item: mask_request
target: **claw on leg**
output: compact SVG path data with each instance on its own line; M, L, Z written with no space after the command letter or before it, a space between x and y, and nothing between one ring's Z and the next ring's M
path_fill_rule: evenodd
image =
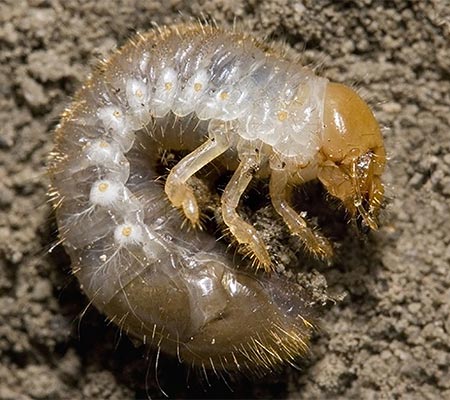
M319 233L310 227L305 219L296 212L288 203L289 194L288 185L288 176L286 171L274 169L271 174L270 183L270 194L272 203L276 211L283 219L286 224L289 228L292 234L299 236L307 249L317 256L326 260L331 258L333 254L333 250L329 241Z
M200 216L197 201L193 192L191 188L184 183L176 182L178 183L172 183L168 187L166 183L166 193L174 206L178 208L182 208L184 214L193 226L199 225Z
M267 271L271 271L271 260L265 244L254 227L242 219L239 215L236 210L242 195L253 177L253 172L258 165L256 156L250 156L242 157L241 162L227 185L221 198L222 206L222 214L224 222L230 230L232 234L239 243L247 247L257 260L262 267Z
M204 143L181 160L171 171L166 181L165 188L165 192L173 205L178 208L182 208L185 215L190 222L195 226L199 224L200 220L200 214L196 198L192 190L187 184L188 179L206 165L223 153L228 147L225 141L214 138L210 138Z

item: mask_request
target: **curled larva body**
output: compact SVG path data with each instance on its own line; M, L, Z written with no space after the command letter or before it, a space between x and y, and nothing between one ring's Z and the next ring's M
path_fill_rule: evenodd
M360 214L367 226L375 227L374 218L383 194L380 177L384 164L384 150L378 128L370 111L354 92L316 76L309 70L283 58L272 48L247 35L195 24L164 28L141 36L131 41L95 71L75 97L73 104L64 114L56 133L50 168L57 221L66 250L71 258L74 272L92 303L132 336L153 344L187 362L212 368L264 370L292 360L306 351L316 315L315 307L306 294L294 284L272 274L266 276L245 269L247 262L226 252L226 245L198 229L188 231L180 229L183 219L176 208L181 208L194 227L199 223L200 214L195 193L186 181L215 158L222 168L235 171L221 197L221 209L224 223L238 243L243 244L264 268L270 270L270 257L255 228L241 219L236 210L240 198L253 176L268 178L272 203L292 231L302 239L308 249L319 255L330 256L331 248L326 240L306 223L287 203L288 186L319 177L331 194L341 199L349 211ZM163 150L190 151L170 172L163 189L158 180L158 164ZM344 135L354 138L355 123L342 109L355 108L369 134L357 137L356 146L349 147Z

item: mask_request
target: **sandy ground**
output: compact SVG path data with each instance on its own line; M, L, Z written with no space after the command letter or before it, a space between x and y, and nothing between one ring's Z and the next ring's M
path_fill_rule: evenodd
M122 1L2 0L0 8L0 399L126 399L162 396L159 385L173 398L194 398L389 399L450 399L450 81L450 10L447 1L345 1L341 2L272 0L243 2L224 0L174 1L137 0ZM141 349L137 349L112 326L105 324L103 316L90 308L79 324L79 319L88 302L68 273L69 263L61 247L47 253L55 239L55 226L46 199L47 179L45 175L46 157L52 147L52 131L63 108L97 59L128 38L133 32L147 30L152 22L171 23L181 14L186 16L212 15L220 24L232 24L234 17L249 31L284 41L303 56L306 63L320 64L320 73L331 79L358 86L382 123L391 165L386 175L388 198L381 229L362 243L350 233L339 238L337 258L331 268L318 267L317 280L326 279L331 293L347 293L346 298L323 316L323 331L314 339L311 358L300 363L301 370L288 368L261 381L238 378L228 384L206 381L161 355L157 377Z

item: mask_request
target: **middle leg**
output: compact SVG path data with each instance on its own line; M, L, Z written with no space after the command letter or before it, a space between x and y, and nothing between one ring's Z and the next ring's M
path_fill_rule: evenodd
M238 206L240 199L253 177L254 172L258 169L259 165L258 161L255 155L242 155L240 163L226 187L221 198L223 219L232 234L239 243L247 246L263 268L267 271L271 271L271 260L265 244L255 228L240 217L236 210Z

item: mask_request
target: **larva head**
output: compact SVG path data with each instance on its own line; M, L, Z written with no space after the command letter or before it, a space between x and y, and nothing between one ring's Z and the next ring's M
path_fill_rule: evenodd
M384 189L381 178L386 162L386 156L379 126L366 102L352 89L343 85L335 83L329 83L326 90L324 108L324 130L323 145L321 150L323 161L319 167L319 179L330 193L341 200L352 216L356 217L361 227L375 229L377 228L376 218L383 199Z

